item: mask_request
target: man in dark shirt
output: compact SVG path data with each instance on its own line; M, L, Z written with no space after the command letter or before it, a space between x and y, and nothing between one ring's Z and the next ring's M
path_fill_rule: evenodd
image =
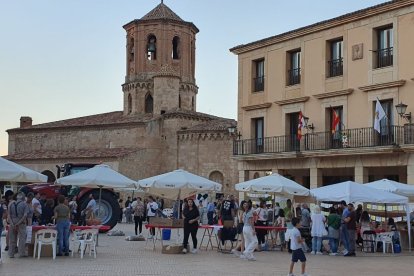
M224 224L224 221L233 221L235 214L235 207L234 202L231 201L230 196L227 196L225 200L222 202L221 207L221 217Z
M348 204L348 209L349 213L348 214L344 220L346 224L347 229L349 238L349 248L348 253L343 256L356 256L355 252L356 238L356 213L354 209L354 205L351 203Z

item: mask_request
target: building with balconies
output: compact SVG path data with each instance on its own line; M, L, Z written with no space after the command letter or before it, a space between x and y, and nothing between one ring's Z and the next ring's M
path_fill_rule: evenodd
M255 178L273 172L287 176L308 187L317 187L348 180L364 183L383 178L414 184L414 127L411 123L411 112L414 107L414 35L414 0L409 0L391 1L284 33L231 48L230 51L238 56L238 136L234 142L233 157L238 161L239 181ZM385 114L374 129L375 119L378 115L377 100Z

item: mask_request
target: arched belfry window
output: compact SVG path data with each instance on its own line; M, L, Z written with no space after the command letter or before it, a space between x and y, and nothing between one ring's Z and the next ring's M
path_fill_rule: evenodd
M145 98L145 112L148 113L153 113L153 98L150 93L148 93Z
M156 44L156 37L154 35L150 35L149 37L148 35L147 46L147 56L148 60L156 60L156 53L157 49Z
M194 107L194 97L193 95L191 102L191 107L193 111L195 110Z
M172 59L180 59L180 38L177 36L175 36L172 41Z
M132 98L131 94L128 94L128 103L127 107L128 111L128 114L131 114L132 112Z
M181 95L179 95L178 102L178 107L181 108Z

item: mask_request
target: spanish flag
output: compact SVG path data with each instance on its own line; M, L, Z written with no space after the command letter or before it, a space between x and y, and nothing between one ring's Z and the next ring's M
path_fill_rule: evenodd
M339 116L333 108L331 106L332 112L332 133L333 135L336 131L337 127L338 126L340 122L340 118Z
M299 140L301 140L302 136L302 129L304 126L304 121L302 112L300 110L299 115L298 121L297 138Z

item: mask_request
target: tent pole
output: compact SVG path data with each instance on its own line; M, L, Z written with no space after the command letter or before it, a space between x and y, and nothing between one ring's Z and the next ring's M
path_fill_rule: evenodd
M276 216L275 211L275 202L276 204L275 200L276 194L274 191L273 196L273 203L272 208L273 206L273 210L272 214L273 212L272 225L276 224L275 223L275 214Z
M407 222L408 236L409 246L408 244L409 252L413 251L412 250L411 237L411 227L410 214L410 210L408 202L405 206L406 210Z
M98 209L98 220L100 216L101 201L101 198L102 186L99 186L99 197L98 206L99 204Z

